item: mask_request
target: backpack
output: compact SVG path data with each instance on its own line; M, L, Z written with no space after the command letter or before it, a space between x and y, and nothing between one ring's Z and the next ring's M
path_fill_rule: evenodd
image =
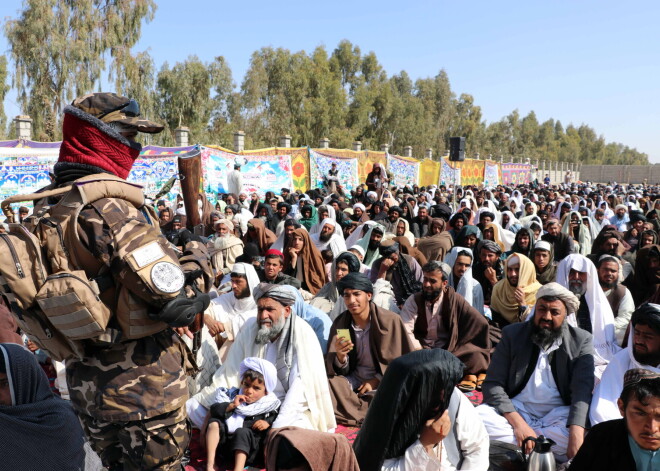
M10 223L8 233L0 235L0 292L6 296L13 314L22 330L37 345L57 361L84 357L86 341L91 339L97 344L112 344L119 336L121 331L107 326L113 311L100 299L101 287L115 286L110 272L91 279L74 263L84 255L77 233L77 219L83 207L100 199L112 197L124 199L139 208L143 201L141 189L115 177L105 176L88 184L75 183L69 186L27 195L17 195L2 201L2 209L11 218L10 203L35 200L35 214L25 219L25 225ZM63 195L57 203L49 207L47 197Z

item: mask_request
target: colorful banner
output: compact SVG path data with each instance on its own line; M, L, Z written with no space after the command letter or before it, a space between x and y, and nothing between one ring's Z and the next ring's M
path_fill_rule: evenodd
M142 185L144 194L150 197L155 196L171 177L178 173L178 155L170 155L158 156L146 158L141 157L136 160L129 174L128 181ZM171 201L175 201L177 194L182 193L178 179L170 191L161 198Z
M59 149L52 149L1 148L0 157L0 200L14 195L32 193L45 186L49 185L51 181L49 175L59 155ZM31 201L19 204L31 207Z
M466 159L461 162L455 162L455 166L461 169L461 173L462 185L464 186L468 185L477 186L483 185L484 179L484 175L485 161L473 159Z
M387 159L387 169L390 180L390 185L395 184L398 188L402 188L406 185L410 185L411 187L418 184L420 162L411 158L406 158L393 155L388 153L386 157Z
M291 155L285 155L274 156L270 155L240 155L246 161L241 170L243 178L243 190L249 192L256 192L263 198L265 193L270 190L279 195L281 188L292 188L291 169ZM201 147L202 153L202 165L204 169L204 187L207 194L227 193L227 175L233 170L234 160L238 155L220 149L205 147Z
M496 186L500 184L499 171L499 167L497 163L490 161L485 161L484 178L484 186L489 187Z
M440 179L438 184L447 186L450 185L462 185L461 179L462 175L461 169L452 167L448 160L446 158L442 158Z
M343 187L346 192L352 191L359 183L358 174L358 158L345 158L332 156L311 149L309 150L310 162L310 175L312 188L323 188L325 183L325 178L331 168L332 162L337 164L339 182Z
M292 172L293 188L295 191L306 192L310 187L310 173L309 164L308 147L295 148L275 147L267 148L255 150L244 151L239 154L244 155L255 155L259 156L278 155L290 155Z
M530 182L531 164L508 163L504 163L501 165L502 173L502 183L505 185L514 185L527 184Z
M439 162L428 159L426 159L420 162L420 168L419 185L427 187L431 185L436 185L440 179L441 163Z

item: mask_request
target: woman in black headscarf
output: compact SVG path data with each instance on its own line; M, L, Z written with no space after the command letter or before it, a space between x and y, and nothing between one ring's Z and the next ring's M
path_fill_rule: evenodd
M416 443L420 436L428 437L430 428L436 425L448 408L453 389L463 376L463 365L457 358L445 350L439 349L427 349L409 353L398 358L390 364L379 386L354 445L355 453L362 471L380 471L386 460L397 459L404 456L408 448Z
M6 375L6 386L0 385L0 420L0 441L4 444L0 448L0 462L3 469L22 470L79 470L84 469L85 454L82 428L70 404L54 395L49 386L48 379L34 356L20 345L3 343L0 346L0 371L2 380Z

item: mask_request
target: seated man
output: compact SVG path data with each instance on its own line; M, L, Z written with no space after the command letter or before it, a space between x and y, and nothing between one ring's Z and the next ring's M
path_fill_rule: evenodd
M484 302L487 306L491 304L491 296L493 288L504 276L504 271L502 262L500 258L502 251L498 244L489 240L483 240L477 245L476 252L476 260L473 266L473 276L483 288Z
M512 324L502 329L502 338L493 355L483 387L485 403L477 408L483 420L491 440L499 440L522 446L524 438L542 434L557 443L552 450L559 462L574 457L582 443L588 420L588 411L594 384L594 365L592 337L588 332L570 325L566 322L567 313L576 312L579 301L571 292L556 283L549 283L538 290L533 320ZM532 450L532 442L527 442L527 453Z
M219 219L213 224L216 230L217 236L213 242L210 251L211 261L216 274L218 281L225 275L231 272L237 257L243 253L244 247L243 241L234 235L234 224L230 221L226 219Z
M297 279L283 273L284 263L284 258L283 253L275 249L269 249L266 253L263 270L262 268L257 271L260 281L272 284L283 284L292 286L297 289L301 289L301 282Z
M401 307L408 297L420 291L421 290L422 270L418 262L411 256L401 253L399 249L399 243L392 240L388 240L381 243L379 249L381 257L373 263L370 273L370 279L373 284L380 280L384 280L390 283L395 296L397 306Z
M400 317L392 312L377 306L372 302L373 284L361 273L349 273L337 282L337 288L344 301L347 309L335 319L331 328L326 364L335 416L338 423L353 426L360 426L365 417L368 405L390 362L402 355L413 350Z
M473 390L482 382L489 363L491 345L489 337L489 321L474 308L448 284L450 269L447 264L431 260L423 268L423 291L407 298L403 307L401 316L411 342L416 349L440 348L445 349L459 358L466 365L464 381L460 387L465 390Z
M660 421L658 417L660 413L660 373L639 369L626 371L623 381L623 388L617 401L619 412L623 417L596 425L587 436L583 445L573 460L569 469L571 471L608 470L660 470Z
M660 374L660 306L653 304L644 304L632 314L630 340L627 347L616 354L603 373L600 383L596 387L591 404L590 415L591 423L594 424L620 418L617 402L620 392L623 386L622 382L625 372L630 369L641 368L655 372Z
M210 407L214 404L216 390L220 387L228 388L240 381L239 374L240 363L247 357L265 358L276 366L282 389L276 388L274 392L282 403L278 417L272 427L294 426L326 432L334 430L336 424L323 363L323 354L313 330L308 323L292 314L292 307L297 298L287 287L261 283L255 291L258 310L257 319L248 321L238 334L224 364L215 372L212 383L186 402L188 416L196 427L201 427Z
M596 264L599 283L609 303L613 313L616 339L619 345L623 344L624 339L632 313L635 309L635 304L631 293L625 286L619 283L620 275L622 269L620 259L616 256L606 254L601 256Z
M534 264L536 272L536 280L542 285L556 281L556 266L553 261L552 252L552 247L550 243L546 241L537 241L532 251L532 260Z
M595 374L599 379L607 364L620 349L616 341L614 323L614 319L611 308L604 293L599 284L597 271L593 263L587 258L578 254L571 254L560 262L557 269L557 283L568 289L579 298L580 304L575 316L576 325L592 334L594 338L593 344L595 349L594 358L596 367Z
M219 349L220 360L224 361L232 342L248 319L256 317L257 309L253 295L253 291L259 283L259 279L253 266L248 263L235 263L231 275L231 292L223 294L213 299L204 316L204 322L209 332L215 339Z
M465 300L481 314L484 315L484 310L483 291L480 284L472 277L472 270L473 254L471 249L463 247L453 247L445 260L447 264L452 270L449 277L449 285L459 294L465 298Z
M551 218L547 220L545 228L547 232L542 236L542 240L550 243L553 245L554 261L560 261L573 252L573 238L569 235L561 232L561 226L559 220L555 218Z
M506 276L493 287L490 304L493 322L501 328L512 323L524 321L535 302L535 294L541 286L536 280L534 265L527 257L521 254L515 253L508 257L505 263L505 270Z
M319 251L329 249L333 252L333 257L337 257L341 252L346 251L346 243L340 226L333 218L325 218L321 224L321 230L317 233L312 234L310 238Z

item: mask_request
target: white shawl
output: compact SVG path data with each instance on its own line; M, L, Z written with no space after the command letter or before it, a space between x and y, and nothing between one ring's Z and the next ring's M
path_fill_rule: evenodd
M453 287L454 283L453 267L459 254L466 252L469 254L471 261L470 267L459 281L456 292L465 298L468 303L483 315L484 313L484 307L483 292L472 276L472 265L474 257L470 248L454 246L446 256L444 261L452 268L449 278L449 285Z

